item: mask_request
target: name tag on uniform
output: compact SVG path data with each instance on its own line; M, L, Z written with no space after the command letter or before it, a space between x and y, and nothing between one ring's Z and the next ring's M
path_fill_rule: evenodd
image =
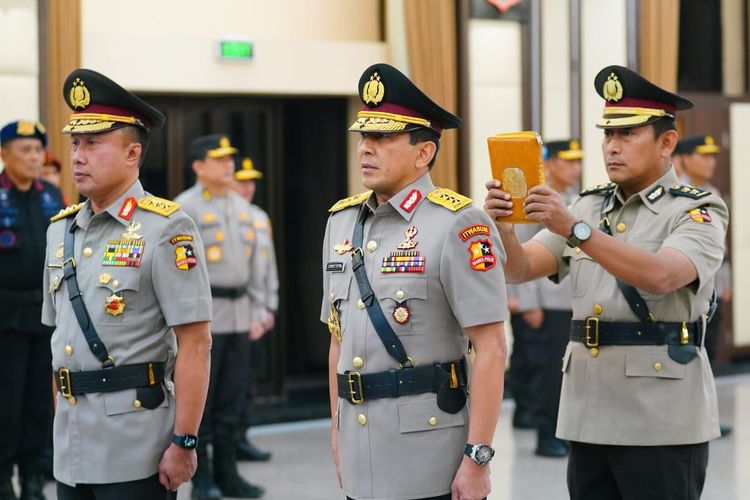
M337 273L344 272L345 268L345 262L331 261L333 262L328 262L326 266L326 271L331 272L335 272Z

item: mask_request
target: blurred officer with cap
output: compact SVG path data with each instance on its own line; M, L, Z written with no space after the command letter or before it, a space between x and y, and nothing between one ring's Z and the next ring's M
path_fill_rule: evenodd
M196 184L176 198L197 224L204 244L213 303L213 348L211 352L211 377L206 406L200 430L202 440L198 447L198 469L193 481L192 498L197 499L210 499L224 497L257 498L263 495L264 489L244 480L237 472L236 437L248 382L248 338L261 336L264 316L260 261L257 257L257 241L249 203L231 189L234 172L234 157L237 152L226 135L214 134L195 138L190 145L193 169L197 177ZM213 445L212 465L208 462L206 445L210 441Z
M536 455L552 457L562 457L568 454L568 445L555 437L562 376L560 361L566 348L572 315L570 280L566 278L558 284L542 278L517 285L508 285L509 297L515 297L518 303L516 325L522 321L518 333L514 330L514 351L517 344L524 352L516 357L526 363L529 375L527 393L522 396L522 400L528 400L533 422L537 432ZM565 204L570 205L576 197L583 155L579 139L548 141L544 145L544 160L547 185L561 195ZM520 243L526 242L545 227L541 224L523 224L516 229Z
M572 441L568 470L568 486L572 499L619 498L698 499L703 488L708 458L708 441L720 435L715 385L704 345L705 324L715 275L722 261L728 216L724 201L707 191L679 184L669 161L678 139L674 121L676 111L692 108L692 102L659 88L628 68L609 65L595 77L595 89L605 100L603 117L596 125L604 130L602 149L607 173L612 183L585 190L569 209L559 195L545 185L531 188L524 205L527 216L547 227L522 247L509 223L497 223L508 255L507 274L516 283L548 275L556 283L570 273L573 303L573 318L569 343L562 362L563 382L556 437ZM485 209L494 218L508 214L513 202L497 180L489 181Z
M260 280L263 286L263 291L265 315L262 333L264 335L274 329L275 317L278 310L278 290L279 286L277 266L270 219L265 210L253 203L256 191L256 181L263 179L263 173L255 168L251 158L245 157L242 161L241 167L235 171L233 189L250 204L252 222L257 242L257 249L260 269L263 274ZM260 449L246 438L249 424L248 410L252 404L255 390L256 370L254 361L265 351L264 346L259 343L260 338L253 338L250 345L249 362L249 368L250 376L247 391L247 402L243 407L240 417L240 429L237 440L237 458L241 461L268 461L271 457L271 452Z
M0 500L16 499L11 484L14 463L19 465L23 499L41 499L47 460L46 449L52 418L50 377L51 371L50 336L53 330L40 322L43 298L42 281L45 239L49 219L62 208L61 194L57 188L47 182L38 179L44 159L44 150L47 140L45 129L39 122L21 120L10 123L0 129L0 154L5 167L0 176L0 300L0 335L4 348L9 355L0 368L0 382L5 389L6 398L0 410Z
M332 420L332 449L338 475L347 496L354 499L483 499L490 491L488 464L494 453L491 445L500 410L506 354L504 331L506 296L502 266L505 256L496 230L487 215L472 205L472 200L450 190L433 186L429 172L434 164L442 130L461 126L461 120L435 103L398 70L386 64L375 64L364 71L357 90L365 106L349 130L361 134L358 151L363 184L372 190L340 200L331 208L323 245L324 294L321 315L330 332L329 377ZM470 340L476 355L470 371L465 355ZM468 388L472 394L467 407Z
M137 179L152 129L164 125L164 115L99 72L77 68L64 81L63 96L73 113L63 131L71 136L71 160L76 189L88 198L86 202L68 207L53 217L47 235L42 322L56 328L51 341L57 398L54 428L54 475L58 482L57 493L59 500L102 498L175 499L178 486L189 480L196 468L196 437L208 386L211 307L210 293L201 240L194 223L175 202L149 195Z

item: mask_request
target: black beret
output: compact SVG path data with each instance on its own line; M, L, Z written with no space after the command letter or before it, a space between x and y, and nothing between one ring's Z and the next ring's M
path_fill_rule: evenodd
M0 129L0 144L4 145L12 140L22 138L29 138L38 139L42 142L42 146L45 147L47 143L46 129L41 123L27 120L19 120L7 124Z

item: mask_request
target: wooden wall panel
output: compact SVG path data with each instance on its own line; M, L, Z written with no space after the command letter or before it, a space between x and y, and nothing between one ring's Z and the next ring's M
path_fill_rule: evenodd
M675 92L677 89L680 17L680 5L679 0L640 0L639 58L639 71L644 77L667 90Z

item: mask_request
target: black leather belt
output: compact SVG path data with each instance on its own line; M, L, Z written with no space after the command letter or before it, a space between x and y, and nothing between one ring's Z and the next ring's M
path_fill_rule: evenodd
M110 392L156 385L161 383L164 377L164 363L158 362L124 365L100 370L82 371L73 372L66 368L62 368L54 373L57 383L57 387L63 397L68 398L83 394L103 392Z
M599 345L662 345L666 344L677 345L701 345L703 335L702 322L617 322L601 321L595 317L590 317L585 320L573 320L571 323L570 340L583 343L588 347L595 347Z
M244 296L248 294L247 287L211 287L211 291L212 297L236 299Z
M337 374L338 390L338 395L352 404L360 404L369 399L388 398L432 392L438 392L438 389L466 387L467 383L465 360L461 360L445 363L436 363L432 365L394 369L382 372L364 374L354 371L348 371L343 374Z

